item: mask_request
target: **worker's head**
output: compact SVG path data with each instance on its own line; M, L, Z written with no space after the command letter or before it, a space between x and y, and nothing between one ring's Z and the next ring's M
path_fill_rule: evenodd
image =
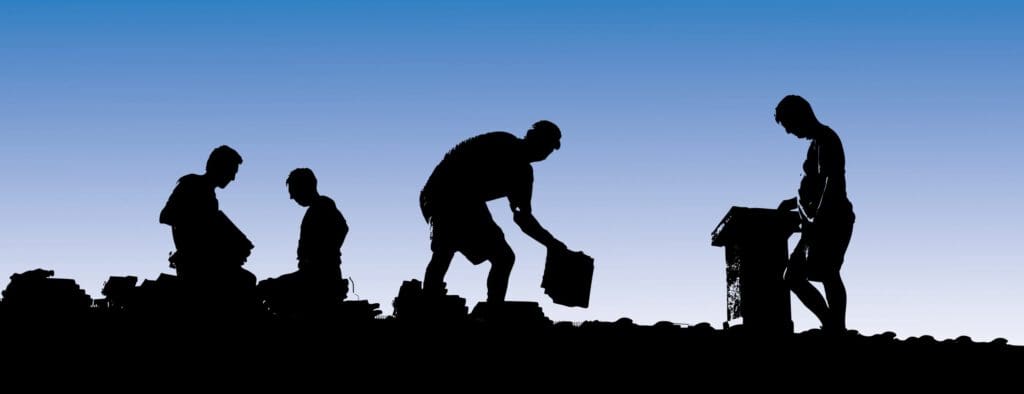
M792 134L799 138L812 138L821 125L814 113L808 101L801 97L796 95L788 95L780 101L775 110L775 121L779 124L783 126L787 133Z
M310 206L315 199L319 194L317 191L317 180L313 172L307 168L297 168L290 173L286 181L288 187L290 198L294 200L301 206L306 207Z
M211 178L216 186L220 188L225 188L234 179L243 160L237 151L225 145L223 145L214 149L209 156L206 166L206 175Z
M525 140L531 163L544 160L555 150L560 149L561 130L553 123L546 120L542 120L535 123L526 133Z

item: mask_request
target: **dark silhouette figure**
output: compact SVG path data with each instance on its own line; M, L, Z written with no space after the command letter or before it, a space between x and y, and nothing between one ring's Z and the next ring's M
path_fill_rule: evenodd
M171 225L176 251L169 259L171 267L176 269L183 286L194 296L200 297L197 302L211 306L223 302L232 303L234 307L255 299L255 275L242 268L250 253L253 245L219 208L215 190L226 187L235 177L243 158L229 146L220 146L211 153L206 165L206 172L201 175L191 174L181 177L160 215L160 223Z
M460 143L448 152L434 170L420 194L420 205L424 218L431 226L431 249L433 254L426 270L423 291L428 298L444 295L444 278L456 251L461 252L472 264L479 264L486 260L492 262L487 282L489 303L504 302L515 255L505 240L503 232L494 221L486 205L487 201L507 197L515 221L525 233L552 251L567 253L567 247L541 226L532 213L531 204L533 181L533 169L530 163L542 161L560 147L561 132L554 123L544 120L535 123L522 139L506 132L492 132L476 136Z
M785 279L792 290L806 307L818 317L824 330L832 332L846 332L845 318L847 299L846 291L840 275L845 253L849 244L855 219L852 204L847 198L845 174L845 156L840 138L831 128L819 122L807 101L800 96L790 95L782 99L776 108L775 119L789 134L811 141L803 167L804 175L801 181L797 198L785 200L779 205L778 210L798 210L801 220L801 238L791 256L786 270ZM823 282L825 298L810 284L810 280Z
M331 198L319 194L317 187L317 180L313 172L307 168L299 168L292 171L286 181L290 196L298 205L307 208L301 224L297 251L298 271L275 278L260 283L260 291L269 302L276 313L287 315L307 315L311 313L325 312L340 304L346 296L348 285L341 275L341 247L349 230L347 222Z

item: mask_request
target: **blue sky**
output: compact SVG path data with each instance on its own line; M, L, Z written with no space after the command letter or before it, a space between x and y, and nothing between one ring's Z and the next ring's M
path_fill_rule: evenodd
M43 266L75 279L96 298L106 276L131 274L151 279L168 270L165 257L173 248L169 229L156 219L178 176L201 171L210 150L224 143L236 148L245 159L236 182L218 193L223 208L257 245L247 266L261 279L292 271L301 208L288 199L284 181L291 168L311 167L320 179L321 191L337 200L352 229L343 251L344 275L354 277L359 297L381 303L386 313L402 281L421 277L429 256L428 229L418 212L417 192L445 151L464 138L495 129L521 134L537 119L551 119L564 130L563 148L536 166L534 206L539 220L572 248L583 250L597 259L591 309L572 309L551 304L540 288L544 250L517 230L503 200L490 205L519 258L511 279L509 299L538 301L554 320L612 320L626 315L643 324L663 320L720 325L725 315L724 252L710 245L710 232L731 205L771 207L796 193L806 142L785 134L772 120L774 105L786 94L801 94L811 102L821 120L838 131L846 147L849 193L858 217L843 273L849 292L849 326L867 333L894 331L899 335L1024 340L1019 242L1022 238L1021 128L1024 6L1010 2L901 2L776 2L515 2L305 2L237 1L219 2L9 1L0 6L0 174L5 186L0 205L0 286L9 274ZM449 274L449 288L473 302L485 299L486 267L474 267L458 256ZM799 330L818 325L794 298L794 319Z

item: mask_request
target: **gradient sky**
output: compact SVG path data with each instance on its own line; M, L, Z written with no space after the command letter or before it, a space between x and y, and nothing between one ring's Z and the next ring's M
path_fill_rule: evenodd
M721 324L725 316L724 250L710 246L710 233L731 205L773 207L796 192L807 142L788 135L772 119L774 105L788 93L808 98L821 120L838 131L846 147L848 186L858 219L843 271L849 293L849 326L867 334L894 330L899 336L1003 338L1024 344L1022 242L1022 105L1024 101L1024 6L1016 2L821 2L706 2L518 1L363 2L171 1L5 1L0 7L0 136L0 287L10 274L42 266L74 279L95 298L110 274L152 279L168 269L166 258L173 247L169 228L156 219L178 177L201 170L211 149L225 143L245 157L236 182L218 193L222 208L257 245L246 266L261 279L293 271L301 208L289 200L284 181L291 168L310 167L319 175L321 192L335 198L352 228L343 250L343 273L355 279L357 296L379 303L387 314L402 280L421 278L429 256L428 228L419 213L417 195L433 167L455 143L484 131L505 130L521 135L535 121L548 118L563 128L563 148L536 166L534 208L541 223L570 246L597 259L590 309L568 308L550 303L540 287L544 250L515 227L504 199L490 205L518 256L508 298L538 301L553 320L612 320L625 316L645 325L659 321ZM448 276L449 288L474 303L485 299L486 266L475 267L458 255ZM793 298L796 329L816 328L818 322Z

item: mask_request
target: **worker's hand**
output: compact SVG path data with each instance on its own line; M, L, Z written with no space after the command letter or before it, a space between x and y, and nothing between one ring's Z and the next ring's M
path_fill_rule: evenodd
M807 234L815 234L816 232L815 224L811 221L806 220L802 220L800 226L800 232L806 235Z
M779 205L777 209L781 211L790 211L798 208L797 198L790 198L792 199L783 200Z
M550 252L555 252L565 254L569 251L566 245L562 242L556 239L554 239L547 247Z
M246 262L251 255L251 249L246 248L248 249L244 249L239 252L239 264L242 265Z

